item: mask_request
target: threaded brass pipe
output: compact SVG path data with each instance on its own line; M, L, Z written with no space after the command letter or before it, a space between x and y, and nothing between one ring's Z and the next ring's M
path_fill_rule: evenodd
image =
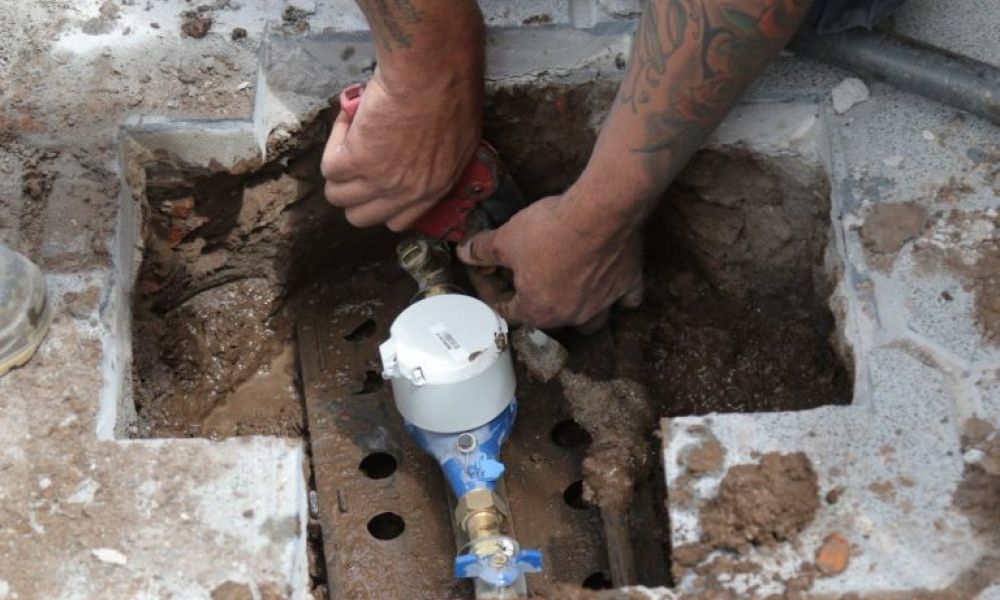
M450 262L450 251L444 243L426 238L414 237L402 240L397 246L397 257L399 265L414 279L418 287L417 293L413 299L414 302L427 297L450 293L461 293L462 290L452 283L449 270Z

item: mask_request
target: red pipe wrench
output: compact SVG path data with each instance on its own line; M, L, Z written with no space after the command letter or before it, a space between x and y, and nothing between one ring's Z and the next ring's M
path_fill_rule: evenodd
M435 239L451 242L461 242L478 231L497 228L511 218L515 213L526 205L523 195L501 162L495 149L482 139L473 158L466 167L454 188L441 200L415 223L414 228L417 232ZM360 105L364 84L354 84L344 89L340 95L340 109L353 118Z

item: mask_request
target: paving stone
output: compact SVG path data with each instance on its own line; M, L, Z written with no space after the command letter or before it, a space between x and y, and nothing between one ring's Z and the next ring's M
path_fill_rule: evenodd
M816 580L810 592L835 594L943 588L974 564L986 547L972 535L967 520L952 507L952 497L963 467L956 428L947 378L902 349L884 348L869 353L875 399L870 407L828 407L795 413L731 414L664 420L665 464L669 489L676 493L685 470L679 461L681 449L699 439L703 427L726 448L725 466L755 462L761 454L805 452L818 476L820 494L841 490L837 503L823 502L815 518L791 544L751 549L746 558L762 566L762 573L735 576L727 587L741 594L756 584L758 593L781 593L782 585L766 581L777 574L792 575L802 562L811 562L827 536L835 532L849 540L853 548L849 564L842 574ZM698 512L672 501L670 508L673 547L700 540ZM696 500L715 496L721 475L699 477L691 486ZM938 524L934 527L913 528L913 522ZM693 579L681 581L681 590L690 589Z
M954 0L945 4L931 0L909 0L902 5L893 19L895 31L930 44L995 65L1000 65L1000 46L996 42L995 32L1000 30L1000 5L990 0ZM968 17L975 14L975 18Z
M849 540L853 550L846 570L835 576L816 579L810 592L837 594L944 588L961 578L989 548L952 501L964 469L959 433L964 420L974 414L993 413L994 374L985 372L974 390L972 369L997 366L996 347L988 343L976 323L974 301L955 272L931 271L915 262L914 247L919 239L908 240L884 262L878 262L864 245L860 231L875 206L908 201L927 208L931 232L918 231L916 238L933 236L934 219L952 209L983 211L996 203L988 176L981 179L966 155L969 147L978 147L997 135L996 127L911 95L875 84L870 100L839 116L827 107L818 118L820 150L833 183L834 241L846 275L842 288L855 363L856 397L852 407L828 407L797 413L727 414L666 420L664 438L673 548L700 541L699 500L715 497L722 474L688 480L679 457L707 429L726 449L725 467L753 462L763 453L805 451L819 477L820 491L842 490L835 504L824 503L813 522L790 545L752 549L747 557L762 567L760 573L735 576L724 585L741 595L754 586L756 593L782 593L778 579L793 577L802 562L811 562L825 538L835 532ZM942 203L940 191L954 176L967 184L959 196ZM768 114L766 110L747 105L735 114L742 115ZM692 590L695 578L690 575L680 580L680 590ZM808 88L806 97L828 102ZM930 523L935 527L913 528L913 522ZM903 161L883 159L903 155ZM771 148L783 145L772 138Z

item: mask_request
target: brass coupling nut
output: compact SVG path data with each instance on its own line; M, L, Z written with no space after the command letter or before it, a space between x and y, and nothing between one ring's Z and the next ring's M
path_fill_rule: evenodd
M470 539L474 539L488 535L497 535L501 533L502 526L507 514L507 506L495 492L487 489L474 489L459 498L455 510L455 518L460 527L467 533Z

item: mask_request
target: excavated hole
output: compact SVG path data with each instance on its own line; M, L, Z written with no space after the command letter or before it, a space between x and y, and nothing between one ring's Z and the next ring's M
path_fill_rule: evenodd
M144 255L134 298L134 395L138 412L137 437L255 435L308 436L293 333L296 303L307 302L314 290L378 288L388 273L399 276L390 258L397 238L379 230L354 231L324 200L317 166L329 120L326 114L304 132L299 143L267 165L230 171L193 167L164 156L143 164L145 186L137 192L143 211ZM701 152L665 196L647 229L646 298L640 309L615 312L609 328L592 336L555 332L570 352L570 368L598 380L627 377L644 384L655 407L646 432L654 432L659 417L703 413L796 410L851 401L850 358L829 305L833 274L824 262L830 226L828 186L819 169L792 158L773 158L736 150ZM545 582L572 582L594 590L610 587L597 512L584 497L580 464L592 437L573 417L557 386L534 384L519 369L521 418L505 453L525 466L511 465L508 476L525 478L511 504L537 540L575 539L581 554L554 552ZM611 97L604 91L560 89L499 92L492 97L485 130L531 199L563 190L584 165L593 141L592 116ZM649 435L648 450L653 470L637 484L631 522L642 582L669 585L668 538L657 439ZM352 490L409 469L406 456L372 448L370 439L382 440L385 411L373 420L349 421L351 442L367 451L349 464L358 479L319 502L349 515L358 505ZM336 335L340 343L356 346L378 340L388 323L343 300L332 312L363 315ZM357 403L386 393L374 354L356 373L344 375ZM358 524L358 533L382 540L397 539L408 526L402 510L382 512ZM579 520L586 537L570 538L564 520ZM440 474L428 470L428 489L441 489ZM438 515L420 513L448 528L446 507ZM467 588L447 590L448 597L467 597ZM544 486L529 478L544 471ZM533 413L533 403L551 408Z

